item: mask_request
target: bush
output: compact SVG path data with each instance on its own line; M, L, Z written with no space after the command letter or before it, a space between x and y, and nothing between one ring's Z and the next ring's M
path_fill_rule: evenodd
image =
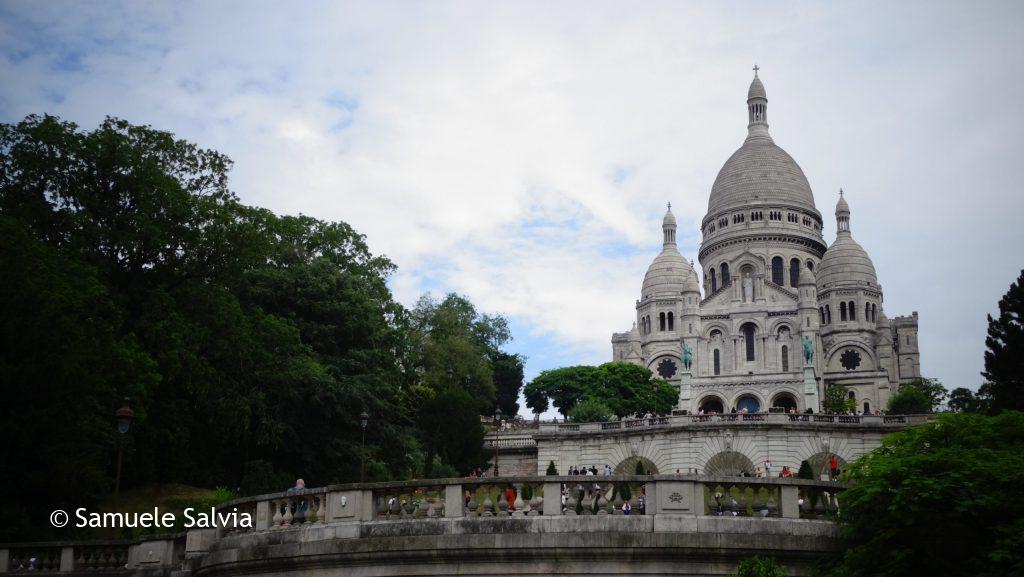
M786 573L780 565L772 558L764 558L756 556L742 561L738 567L737 572L732 575L732 577L787 577Z
M647 475L648 473L645 468L642 461L637 461L635 472L636 475Z
M622 484L616 485L616 490L618 494L624 501L628 501L631 497L631 487L627 482Z
M524 502L529 503L530 500L532 500L534 491L532 485L526 484L522 486L522 491L521 495Z
M611 417L612 413L611 409L601 400L588 398L581 401L570 411L569 416L570 420L574 422L589 422L606 421Z
M553 460L550 460L546 471L546 475L558 475L558 472Z

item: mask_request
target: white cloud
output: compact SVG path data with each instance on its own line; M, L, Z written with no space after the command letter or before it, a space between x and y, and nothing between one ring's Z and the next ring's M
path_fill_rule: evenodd
M49 3L6 4L0 13L0 113L5 121L48 110L90 127L107 114L156 125L234 158L233 187L249 203L351 223L400 266L393 290L408 304L426 287L462 291L485 309L504 312L566 347L563 360L607 358L609 333L629 328L644 268L657 251L663 202L672 200L687 256L695 256L699 224L716 171L745 136L744 94L754 60L762 64L774 137L804 167L828 223L838 187L849 191L855 235L875 259L890 315L921 311L924 371L954 385L978 383L985 315L1020 270L1021 210L1015 145L1024 117L1015 112L1023 54L1015 35L1023 16L1018 4L991 4L983 11L956 4L714 4L701 7L676 3L385 3L280 5L243 3L85 4Z

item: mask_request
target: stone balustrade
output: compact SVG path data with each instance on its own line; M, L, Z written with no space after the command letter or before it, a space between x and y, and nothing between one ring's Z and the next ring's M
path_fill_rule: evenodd
M619 421L580 423L540 423L537 434L569 432L596 433L621 430L700 427L728 424L765 424L807 426L821 425L826 426L846 425L890 428L894 430L907 426L924 422L933 416L927 415L847 415L766 412L762 413L732 413L708 415L687 414L631 419L624 419Z
M694 475L517 476L341 485L318 489L259 496L230 502L221 508L254 512L252 528L226 528L220 534L282 530L298 526L344 522L369 522L468 517L511 517L595 515L646 514L722 515L722 502L731 502L733 516L766 516L792 518L821 517L811 509L809 494L833 496L844 487L841 483L785 478L718 477ZM815 500L824 507L829 501L823 497ZM800 509L801 500L808 505Z
M74 542L23 543L0 544L0 573L54 573L127 574L134 570L149 568L160 570L183 561L186 535L183 533L129 541L96 541Z
M489 547L505 548L519 535L533 546L509 554L554 555L567 544L579 542L584 549L607 539L600 536L618 532L635 534L647 547L656 549L677 542L696 552L701 546L696 534L711 533L736 539L736 551L762 545L766 548L783 547L802 558L810 551L834 548L837 534L829 516L837 511L842 483L784 478L756 478L687 475L521 476L351 484L255 496L224 503L217 510L237 513L237 520L251 516L252 524L190 530L186 533L131 541L0 544L0 573L39 572L81 574L85 573L178 576L217 574L221 569L231 573L237 560L250 558L273 568L313 555L308 562L318 563L315 553L339 547L328 543L351 542L360 559L370 559L379 546L387 550L389 563L409 547L387 539L417 535L429 540L416 544L417 555L429 555L436 547L467 546L467 535L504 535ZM279 558L261 547L266 543L288 544L286 557ZM809 545L798 536L811 534L823 540ZM656 533L672 534L668 542L652 537ZM718 553L732 560L730 549ZM450 563L460 562L454 552Z

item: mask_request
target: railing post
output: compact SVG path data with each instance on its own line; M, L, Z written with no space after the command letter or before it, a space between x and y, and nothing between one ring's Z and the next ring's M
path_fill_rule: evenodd
M463 497L464 493L462 483L457 484L449 484L445 486L445 500L444 509L446 518L456 518L463 517L465 507Z
M218 529L213 528L209 529L189 529L186 535L185 557L190 558L197 557L209 552L212 544L217 538ZM267 526L255 524L254 529L262 527L265 529Z
M561 487L562 483L552 482L544 482L542 488L542 496L543 500L542 511L543 516L556 516L562 514Z
M253 530L259 531L270 530L272 523L270 512L270 501L259 501L256 505L256 513L253 522Z
M658 481L652 481L645 484L645 515L655 515L659 513L658 498Z
M75 559L73 546L62 547L59 569L60 572L71 572L75 570L74 563Z
M780 506L781 516L784 518L799 518L800 514L798 501L799 499L799 487L792 485L783 485L781 488L780 497L781 501Z

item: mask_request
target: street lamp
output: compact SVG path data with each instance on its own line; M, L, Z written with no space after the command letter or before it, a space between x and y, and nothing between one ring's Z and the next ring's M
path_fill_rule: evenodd
M125 396L123 405L115 411L115 416L117 425L117 429L122 438L119 439L119 445L114 495L116 500L119 494L124 447L124 443L123 436L127 434L134 419L134 413L128 404L130 399Z
M498 441L501 425L501 411L500 407L495 409L494 418L495 429L494 448L494 475L495 477L499 476L498 455Z
M365 478L365 444L366 430L369 416L365 409L360 413L360 425L362 433L361 450L360 482L364 482Z

